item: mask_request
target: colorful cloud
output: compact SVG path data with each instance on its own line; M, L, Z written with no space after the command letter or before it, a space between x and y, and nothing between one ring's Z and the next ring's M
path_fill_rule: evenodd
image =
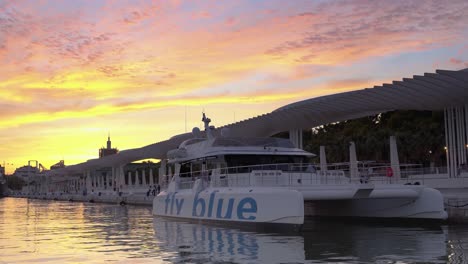
M449 69L468 68L468 28L468 3L464 0L444 1L281 1L84 1L0 1L0 110L1 160L20 165L31 159L42 159L47 166L64 156L68 165L95 157L94 153L109 130L120 137L119 144L122 149L141 146L165 139L186 129L179 123L184 108L188 106L195 112L210 110L220 126L232 122L234 112L237 120L268 112L285 104L316 96L368 87L396 79L434 70L434 66ZM132 118L132 127L122 126L126 118ZM159 131L153 136L147 135L148 131Z

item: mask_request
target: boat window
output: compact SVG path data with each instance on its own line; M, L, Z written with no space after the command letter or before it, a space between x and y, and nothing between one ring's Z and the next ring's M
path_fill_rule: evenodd
M205 163L206 165L206 171L210 171L216 168L219 162L220 161L216 159L216 156L212 156L214 157L209 157L205 159L199 159L190 161L183 163L181 163L180 173L180 177L194 177L198 176L201 172L202 168L202 164Z
M202 168L201 163L191 163L192 167L192 177L196 177L200 176L200 175Z
M272 147L291 148L295 148L291 141L287 139L277 138L244 138L240 137L238 138L216 138L212 145L214 147L234 147L249 146Z
M304 156L298 156L276 155L226 155L225 158L230 173L247 173L251 171L256 169L267 170L280 170L285 171L294 170L296 166L298 169L302 163L303 164L308 163L308 158Z
M190 163L183 163L185 164L181 164L180 172L180 176L182 177L186 177L190 176L190 167L191 167Z

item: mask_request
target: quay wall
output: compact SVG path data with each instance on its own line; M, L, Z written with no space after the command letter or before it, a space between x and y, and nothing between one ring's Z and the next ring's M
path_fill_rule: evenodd
M51 200L65 201L78 202L103 203L119 204L140 205L145 205L152 206L152 203L154 196L152 195L147 196L146 194L124 194L120 195L103 193L101 195L97 194L81 195L83 194L50 194L22 195L10 195L13 197L18 197L34 199Z
M449 216L448 221L452 223L468 223L468 198L446 198L445 200L445 204L446 210Z
M444 198L444 202L445 208L448 214L448 221L452 223L468 223L468 188L436 188L443 194Z
M122 193L120 196L114 193L105 193L97 194L96 193L87 195L77 194L54 194L32 195L11 195L14 197L20 197L36 199L69 201L102 203L138 205L152 206L152 202L154 197L153 195L148 195L145 193ZM468 223L468 189L464 188L438 188L444 196L444 203L448 216L448 222L453 223L461 223L465 224Z

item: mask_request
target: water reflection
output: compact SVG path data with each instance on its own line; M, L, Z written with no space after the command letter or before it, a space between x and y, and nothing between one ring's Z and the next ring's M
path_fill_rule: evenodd
M34 263L38 262L65 263L77 262L98 263L128 259L138 259L150 262L161 259L166 253L159 250L158 243L154 238L154 232L152 226L151 208L145 207L126 207L117 205L103 204L74 203L59 201L49 201L6 198L0 201L0 260L9 263Z
M382 223L370 222L360 223L355 221L344 223L337 221L327 221L325 224L323 220L314 222L312 221L308 222L309 229L304 234L306 258L312 260L318 260L326 262L338 260L347 262L358 261L371 263L381 261L385 263L399 261L404 263L417 261L420 262L438 262L445 263L447 254L446 249L446 234L440 226L423 225L419 224L415 225L388 223Z
M224 227L169 220L165 218L152 218L150 207L126 206L107 204L72 203L68 202L2 198L0 202L0 263L102 263L106 262L135 263L326 263L334 262L353 263L468 263L468 226L425 226L390 225L383 223L369 223L334 221L307 221L303 233L287 234L261 233Z
M404 263L419 262L446 263L447 259L446 234L442 228L435 226L413 227L366 223L362 224L354 222L350 223L310 220L306 224L304 232L295 235L287 234L270 234L250 232L240 230L180 221L171 221L161 218L155 218L153 222L156 239L162 242L161 246L167 250L177 252L170 261L178 263L192 262L199 263L209 262L264 263L327 263L331 262L362 263L373 263L377 262L388 263L400 262Z
M214 261L219 262L239 262L243 263L248 262L262 263L297 262L305 259L304 252L304 239L300 236L282 236L263 234L213 226L189 223L178 221L171 221L161 218L154 218L153 222L156 239L161 241L163 246L168 250L173 250L179 253L171 260L177 263L190 261L191 262L201 263Z

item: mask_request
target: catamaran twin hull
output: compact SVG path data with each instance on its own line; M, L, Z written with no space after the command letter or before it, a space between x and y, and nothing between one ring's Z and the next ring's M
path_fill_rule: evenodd
M443 199L439 191L422 186L390 185L374 186L354 184L346 186L324 186L304 187L295 189L268 187L216 188L208 187L201 190L197 188L161 192L153 201L153 215L208 221L221 221L243 223L268 223L284 225L302 225L304 221L304 216L334 216L357 217L400 218L431 219L443 220L447 218L447 214L444 210ZM195 183L195 187L201 185L201 179L199 184Z
M423 186L409 186L396 184L394 185L382 185L366 192L359 189L352 198L342 199L337 199L338 190L330 191L328 199L324 199L323 195L315 194L310 190L303 193L305 200L305 216L333 216L356 217L389 218L424 219L443 220L447 219L447 213L444 209L442 194L437 190Z

